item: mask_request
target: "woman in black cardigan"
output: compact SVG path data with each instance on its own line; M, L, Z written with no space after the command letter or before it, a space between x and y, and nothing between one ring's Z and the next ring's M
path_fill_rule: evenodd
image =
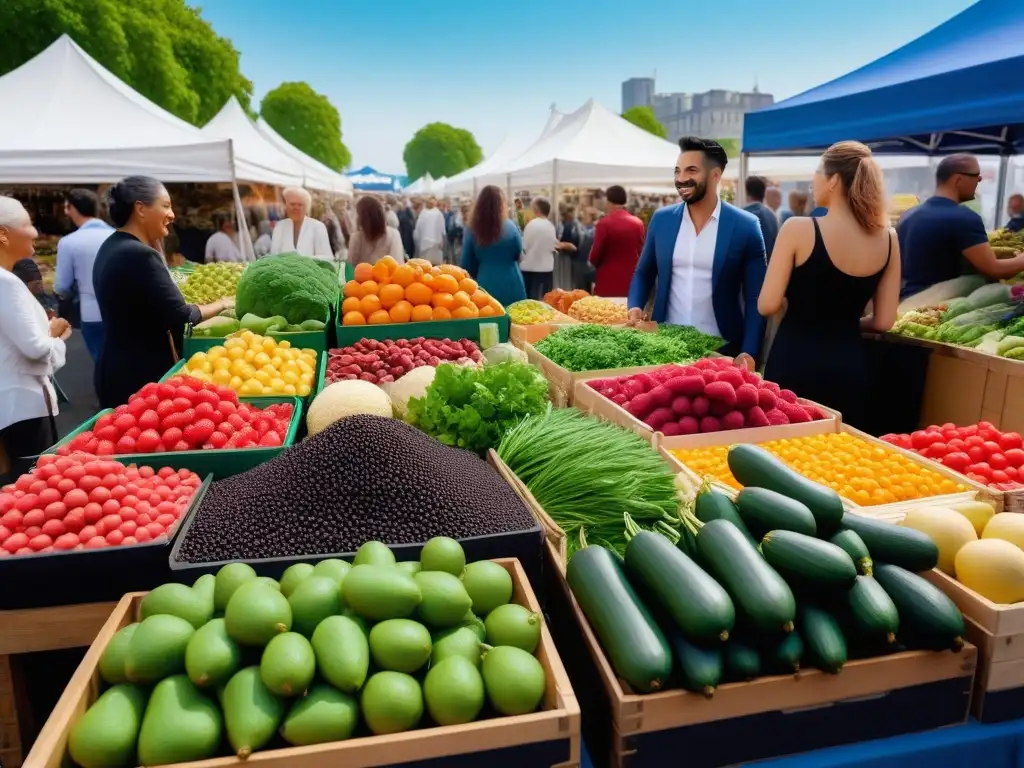
M129 396L148 383L158 381L173 365L180 352L183 332L187 323L197 323L233 306L233 299L224 299L202 306L187 304L170 275L164 258L157 248L174 219L170 198L161 182L148 177L127 177L111 187L108 193L108 204L111 220L118 229L101 246L94 265L93 282L106 333L96 372L96 386L101 406L109 409L127 402Z

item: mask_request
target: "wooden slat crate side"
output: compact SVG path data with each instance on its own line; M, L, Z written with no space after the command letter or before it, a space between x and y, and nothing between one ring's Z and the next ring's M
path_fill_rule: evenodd
M949 576L937 570L933 570L921 575L942 590L957 606L963 614L988 633L997 637L1024 635L1024 604L1005 605L995 603L975 592Z
M89 646L117 604L115 601L19 610L0 611L0 656Z

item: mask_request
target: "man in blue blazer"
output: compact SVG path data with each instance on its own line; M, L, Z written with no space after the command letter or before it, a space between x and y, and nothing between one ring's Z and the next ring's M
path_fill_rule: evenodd
M767 322L757 311L757 302L766 271L766 252L760 224L755 216L719 199L718 186L727 162L726 152L718 142L688 136L679 141L680 152L675 169L675 184L683 203L656 210L649 224L644 246L632 280L628 300L630 322L639 321L654 290L653 321L694 326L703 332L718 335L727 341L721 353L733 356L743 353L758 359Z

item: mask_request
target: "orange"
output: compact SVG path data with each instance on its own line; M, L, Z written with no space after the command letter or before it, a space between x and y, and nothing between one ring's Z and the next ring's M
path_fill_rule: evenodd
M390 308L389 313L392 321L396 323L402 323L409 322L412 313L413 307L408 301L402 300Z
M453 264L442 264L439 268L442 273L452 275L461 280L463 278L467 277L467 272L462 268Z
M361 312L349 312L343 315L343 325L362 325L366 324L366 320Z
M369 280L361 283L360 288L361 292L360 296L364 297L372 295L376 295L379 291L379 284L373 280Z
M389 275L393 273L395 269L399 266L397 261L390 255L386 255L380 259L378 263L382 263L386 265L388 270Z
M491 317L496 316L496 312L492 306L488 305L479 308L479 317Z
M365 262L356 265L354 269L354 278L357 282L362 283L372 279L373 277L373 266Z
M439 306L433 308L432 318L435 320L444 320L451 319L452 315L448 308Z
M381 305L383 309L388 310L404 298L404 290L402 286L389 284L381 287L379 295Z
M471 295L471 301L478 307L483 307L488 305L490 297L485 292L480 290L476 290Z
M458 291L454 293L453 298L456 306L468 306L473 303L469 295L463 291Z
M374 312L369 316L368 320L369 324L388 324L392 322L389 314L386 310L381 309Z
M411 284L416 278L416 274L413 267L406 265L401 265L396 267L391 276L391 282L404 288Z
M411 318L412 322L421 322L433 319L433 315L431 307L429 305L423 304L424 305L414 306L412 311Z
M503 305L499 301L493 297L490 297L489 301L489 305L494 309L497 315L503 315L505 312Z
M432 269L432 264L428 260L424 259L416 258L408 260L408 264L420 267L422 269L428 271Z
M471 295L477 291L479 287L476 281L469 277L465 277L459 282L459 289Z
M450 293L438 292L433 295L431 302L432 306L436 308L441 307L449 310L454 307L454 302L453 297Z
M459 282L451 275L438 273L432 283L436 290L452 294L459 290Z
M373 279L379 282L382 282L386 280L390 277L390 271L387 264L381 260L374 265L372 269L372 273Z
M473 318L475 315L469 307L465 306L458 306L452 313L452 317L455 319L462 319Z
M344 286L343 293L344 297L348 298L352 297L359 298L361 297L361 287L359 282L355 280L347 281Z
M432 289L426 285L414 283L407 287L405 291L405 297L412 305L426 305L430 303L433 293Z
M434 290L434 282L436 278L428 272L423 274L419 277L419 282L428 287L432 290Z
M360 301L360 311L367 317L382 308L382 304L380 298L375 295L366 295Z
M347 297L342 304L342 310L343 314L355 311L360 311L360 299L356 297Z

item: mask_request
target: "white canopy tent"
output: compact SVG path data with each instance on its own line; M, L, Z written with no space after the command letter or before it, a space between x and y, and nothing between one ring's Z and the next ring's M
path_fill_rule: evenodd
M443 177L439 179L434 179L428 171L422 176L403 190L403 194L410 195L420 195L443 196L446 192L446 187L447 177Z
M150 175L166 182L225 182L234 180L231 141L209 135L169 113L122 82L87 54L67 35L62 36L39 55L0 78L0 102L17 111L0 122L0 183L23 184L93 184L110 182L132 174Z
M256 123L256 127L266 140L299 163L303 167L304 185L310 188L331 192L339 195L351 197L353 193L353 183L347 177L301 151L277 133L264 119L260 118Z
M304 179L303 168L297 161L285 154L272 144L260 133L235 97L231 96L222 108L201 130L208 136L231 140L234 148L235 176L240 180L283 187L292 186L302 186Z
M495 151L480 163L448 179L445 190L447 195L460 194L470 194L475 197L480 188L489 184L505 186L507 180L502 170L557 129L565 115L552 104L546 122L540 133L532 144L524 145L512 137L507 137Z

